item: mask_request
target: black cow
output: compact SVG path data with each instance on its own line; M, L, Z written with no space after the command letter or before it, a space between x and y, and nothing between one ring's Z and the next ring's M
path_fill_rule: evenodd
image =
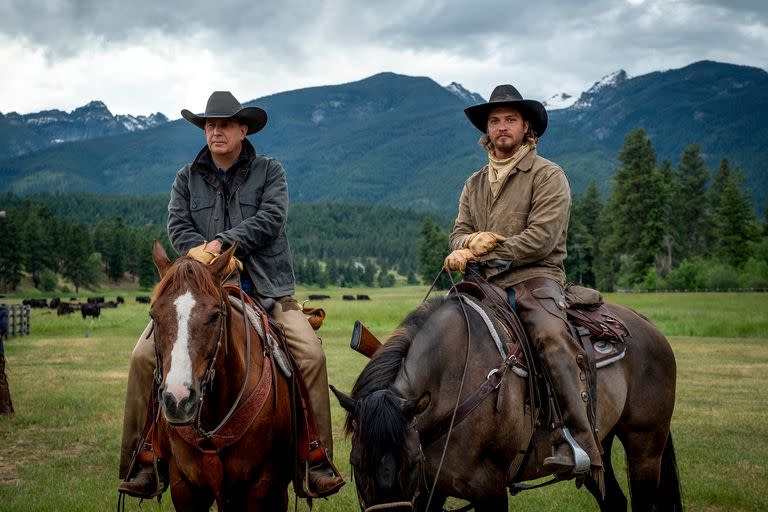
M359 294L356 296L357 300L371 300L369 296L365 294Z
M311 294L308 296L308 300L319 300L330 299L330 296L328 295Z
M57 309L60 303L61 303L61 299L57 297L52 299L51 300L49 305L50 309Z
M101 308L96 304L91 303L81 304L81 313L84 320L87 316L91 316L97 319L100 315Z
M90 304L97 304L105 302L105 297L101 296L102 297L93 297L87 298L87 303Z
M74 312L77 306L67 302L60 302L57 308L57 316L68 315Z
M24 299L22 302L23 305L28 305L32 308L47 308L48 306L47 299Z
M117 296L116 300L117 304L124 304L125 302L125 301L124 297L120 296Z
M151 298L148 296L138 296L134 299L139 303L148 304L151 302Z
M355 296L351 295L343 295L342 299L346 301L353 301L355 300Z
M97 304L99 308L117 308L117 303L114 301L108 301L106 302L101 302Z

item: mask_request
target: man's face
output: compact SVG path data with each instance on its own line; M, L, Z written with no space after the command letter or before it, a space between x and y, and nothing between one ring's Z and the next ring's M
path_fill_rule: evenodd
M242 141L247 132L247 125L241 124L238 120L230 118L222 119L207 119L205 126L205 131L207 144L211 152L216 155L225 156L240 152Z
M492 110L488 116L487 131L493 145L497 157L506 157L510 156L522 145L528 124L517 110L507 107L500 107Z

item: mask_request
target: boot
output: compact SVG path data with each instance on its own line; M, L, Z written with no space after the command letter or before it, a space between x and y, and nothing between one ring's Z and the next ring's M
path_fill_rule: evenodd
M565 442L553 447L553 455L544 459L543 464L544 470L555 475L565 475L573 471L575 464L572 451L569 445Z
M336 493L345 483L343 479L335 468L329 462L324 462L309 469L308 482L309 490L309 494L321 498L330 496Z
M133 497L144 499L151 499L160 495L164 489L164 485L158 481L158 475L154 466L150 465L140 465L138 470L132 479L122 481L118 488L118 491Z

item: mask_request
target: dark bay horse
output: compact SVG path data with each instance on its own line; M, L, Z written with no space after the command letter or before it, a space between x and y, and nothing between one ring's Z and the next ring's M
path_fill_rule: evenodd
M219 276L232 257L234 246L210 265L205 265L185 256L171 263L161 245L156 242L153 248L153 258L161 277L151 304L158 368L160 411L156 431L156 445L167 462L172 500L177 510L192 511L208 511L215 500L219 510L278 511L287 509L287 487L291 479L293 458L289 386L286 380L266 355L268 351L253 322L246 326L242 312L233 306Z
M469 501L479 511L507 511L509 485L546 476L540 466L550 450L549 433L532 432L527 380L509 372L498 382L498 387L463 420L438 436L430 435L441 418L450 417L457 405L489 379L502 360L487 326L477 311L464 307L456 295L430 300L411 313L374 355L359 376L349 397L333 389L348 414L346 428L352 438L351 463L362 510L423 510L440 511L449 495ZM607 303L609 311L624 322L630 333L624 358L598 371L597 426L603 449L605 496L600 491L598 483L588 475L584 483L603 511L627 510L627 501L615 477L611 463L611 447L615 437L621 441L626 453L633 511L682 510L681 497L670 427L675 397L676 370L675 359L668 341L650 322L628 308Z

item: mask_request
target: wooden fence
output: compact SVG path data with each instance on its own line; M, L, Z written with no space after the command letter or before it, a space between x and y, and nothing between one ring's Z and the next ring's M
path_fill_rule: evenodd
M8 336L20 336L29 335L30 331L30 305L13 304L3 305L3 306L5 307L8 313Z

